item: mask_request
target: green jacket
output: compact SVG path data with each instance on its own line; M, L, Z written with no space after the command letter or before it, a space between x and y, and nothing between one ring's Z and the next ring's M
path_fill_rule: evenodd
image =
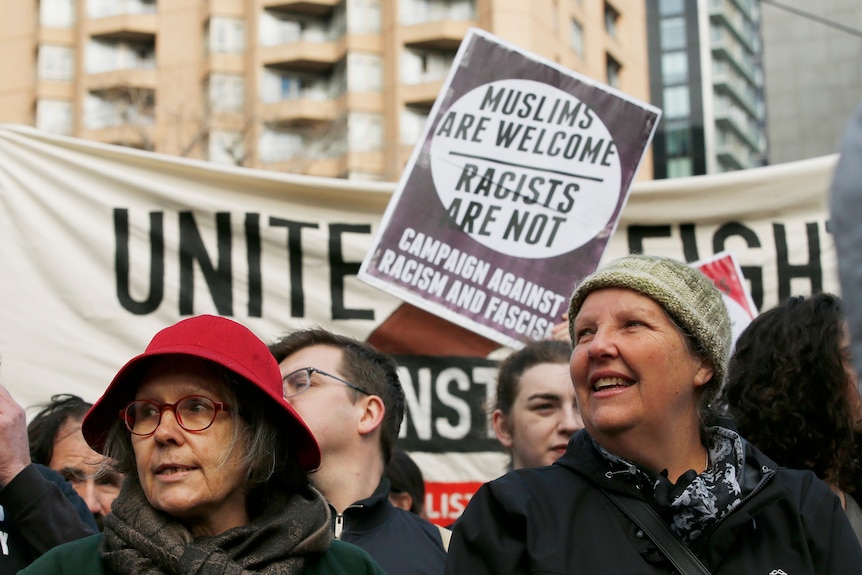
M86 575L111 575L115 573L104 562L98 550L104 535L98 534L55 547L47 552L25 569L19 572L19 575L53 574ZM354 545L337 540L333 540L329 549L312 560L305 571L304 575L386 575L366 552Z

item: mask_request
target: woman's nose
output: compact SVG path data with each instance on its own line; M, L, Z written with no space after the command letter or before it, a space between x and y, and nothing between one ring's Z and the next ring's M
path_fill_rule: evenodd
M164 409L161 414L160 420L153 435L156 440L160 442L166 442L171 441L178 442L182 436L182 429L177 419L176 413L170 409Z
M588 344L588 353L591 358L597 358L611 356L615 356L617 352L616 342L613 334L610 330L604 329L597 329Z

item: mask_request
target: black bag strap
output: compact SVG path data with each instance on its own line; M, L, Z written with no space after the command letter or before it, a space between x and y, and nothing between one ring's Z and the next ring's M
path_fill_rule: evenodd
M636 524L640 527L682 575L710 575L710 572L693 552L674 535L652 507L644 501L637 499L620 497L602 488L606 496Z

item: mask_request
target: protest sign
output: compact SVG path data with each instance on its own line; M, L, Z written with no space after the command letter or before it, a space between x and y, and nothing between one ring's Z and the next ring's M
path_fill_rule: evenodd
M758 312L750 293L741 269L734 255L730 252L724 251L716 254L710 258L691 263L690 265L697 268L714 282L722 294L731 320L732 341L734 345L737 338L753 319L757 316Z
M359 278L401 299L502 344L519 347L529 340L545 338L562 315L573 284L595 269L615 229L633 179L660 117L660 110L473 28L463 41L422 136L401 179L359 273Z

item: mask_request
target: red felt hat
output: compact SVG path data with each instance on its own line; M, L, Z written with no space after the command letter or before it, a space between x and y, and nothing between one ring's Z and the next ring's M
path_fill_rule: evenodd
M206 359L231 371L267 394L287 414L283 423L289 436L289 443L297 455L300 465L307 471L316 470L320 464L320 451L316 439L292 406L283 399L282 380L278 364L264 343L246 327L230 319L209 315L202 315L183 320L158 332L143 353L128 361L118 372L102 396L92 407L83 420L82 429L85 439L94 450L101 453L110 429L124 405L120 405L139 384L139 368L151 358L168 355L182 355Z

